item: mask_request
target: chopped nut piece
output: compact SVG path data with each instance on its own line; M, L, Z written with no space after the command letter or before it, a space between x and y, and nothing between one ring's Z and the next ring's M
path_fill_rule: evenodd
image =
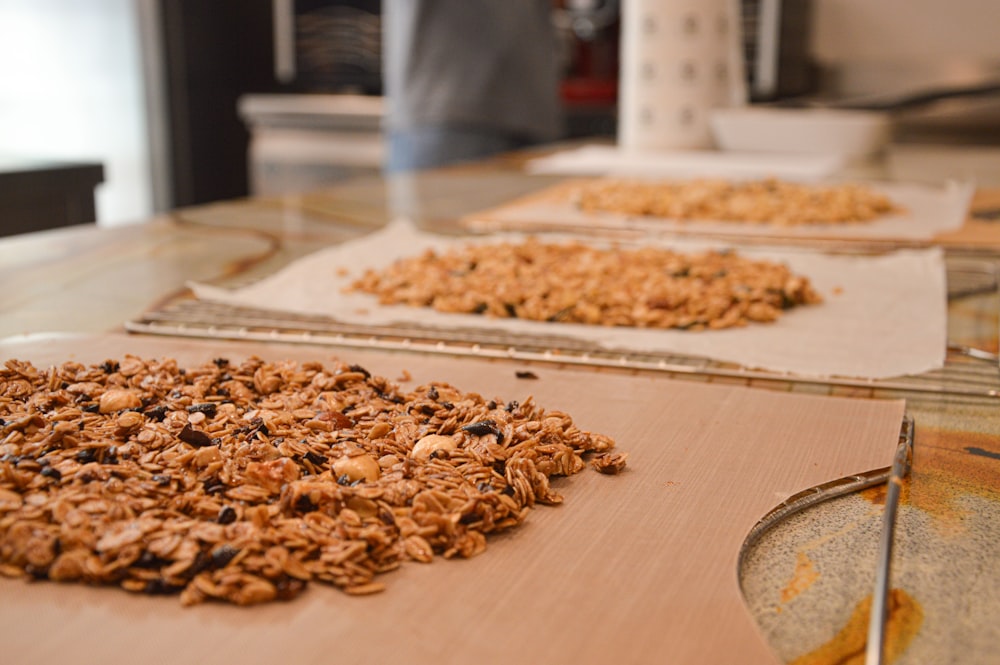
M449 453L457 448L456 442L452 437L435 434L425 436L416 442L411 452L411 457L418 460L426 460L434 453L438 451L443 451Z
M120 429L126 432L131 432L142 426L144 422L144 417L139 413L132 411L127 411L119 416L117 420Z
M334 461L332 467L335 475L339 478L345 476L352 482L360 481L371 482L377 480L381 473L378 462L367 454L361 454L352 456L344 456Z
M368 433L369 440L380 438L385 436L390 433L392 429L392 424L385 422L381 422L375 424Z
M99 403L99 410L103 415L141 406L141 399L135 392L125 389L112 389L106 391L101 395Z

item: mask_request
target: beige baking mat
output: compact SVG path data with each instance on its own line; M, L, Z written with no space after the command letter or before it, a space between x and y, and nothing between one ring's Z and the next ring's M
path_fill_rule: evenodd
M389 588L381 594L357 598L318 584L293 602L246 608L207 604L184 609L175 597L146 597L112 589L0 579L0 624L3 628L3 663L238 663L242 665L296 663L514 664L707 663L774 664L778 661L763 640L743 602L736 574L741 543L759 518L791 494L826 481L889 465L895 450L903 412L903 402L826 397L536 366L534 381L516 377L517 364L345 350L341 358L393 379L408 369L411 387L430 380L446 380L461 388L508 400L534 396L539 405L568 412L582 428L612 436L630 455L627 471L612 478L588 471L555 483L566 503L534 509L522 527L491 540L485 553L472 559L406 565L383 578ZM183 365L256 354L268 359L326 360L331 349L228 342L196 342L138 336L0 341L0 362L14 356L45 366L67 360L98 362L127 353L178 358Z
M368 236L316 252L251 285L235 290L200 284L191 285L199 299L235 305L332 317L341 322L378 325L413 324L452 329L480 329L484 327L523 335L560 336L592 343L599 348L639 352L665 352L707 357L752 368L812 377L840 376L873 379L920 373L943 366L946 352L946 291L944 261L939 249L902 250L879 256L830 255L806 250L744 247L739 250L748 256L787 263L795 273L807 275L826 300L822 305L797 308L785 313L776 323L713 331L657 330L488 318L476 315L446 314L423 308L379 305L374 297L343 290L367 268L384 267L397 258L414 255L426 249L444 249L470 240L427 234L400 220ZM710 246L703 242L677 239L654 241L679 251L700 251ZM494 242L521 237L514 234L500 234L474 242ZM550 240L566 240L555 235Z
M939 186L912 183L880 182L862 183L887 197L902 208L902 212L880 218L867 223L794 225L756 224L706 220L679 220L662 217L632 216L619 213L581 210L576 203L581 188L589 182L601 181L607 178L580 178L555 184L540 191L499 206L467 215L462 221L468 228L479 231L511 230L530 231L551 230L578 231L629 231L727 237L881 241L890 240L927 241L939 235L960 229L967 217L974 188L971 183L952 181Z

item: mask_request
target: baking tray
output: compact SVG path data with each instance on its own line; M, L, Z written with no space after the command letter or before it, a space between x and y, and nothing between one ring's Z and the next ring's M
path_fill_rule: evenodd
M754 390L732 385L693 385L657 376L644 378L575 368L533 367L533 380L508 362L407 353L225 340L195 340L137 335L14 340L0 345L0 356L27 359L41 366L67 360L97 362L126 354L176 358L184 366L223 356L233 359L251 354L272 359L321 360L333 354L389 378L407 370L411 386L442 379L467 390L506 399L533 396L539 405L568 412L582 428L611 435L630 456L627 471L612 478L588 471L557 482L565 504L534 509L522 527L490 539L486 553L472 559L407 565L385 576L386 592L359 599L317 584L295 601L251 608L209 604L183 609L174 597L150 597L82 586L0 580L0 622L4 627L4 654L12 662L57 663L71 653L91 662L294 662L502 663L533 662L553 663L734 662L765 665L778 662L746 608L739 588L738 561L746 536L777 502L809 488L885 466L891 460L903 414L903 401L835 398Z
M966 219L973 191L972 183L949 181L940 186L884 181L852 181L886 195L901 208L898 212L858 224L815 224L783 225L763 223L738 223L716 220L688 220L602 211L580 210L576 203L580 188L590 184L643 178L594 177L564 180L541 190L488 209L466 215L459 221L466 229L478 232L510 231L539 232L558 231L592 235L683 236L722 239L746 243L759 242L821 246L833 244L841 246L894 248L924 246L940 238L952 236L960 231ZM822 185L841 184L835 180L830 180Z

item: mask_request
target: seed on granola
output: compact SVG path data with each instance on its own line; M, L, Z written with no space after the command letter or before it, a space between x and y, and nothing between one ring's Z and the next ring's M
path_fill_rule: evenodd
M381 422L374 425L369 432L368 436L369 440L380 438L385 436L390 433L392 429L392 424L385 422Z
M328 461L327 457L323 455L310 450L305 453L304 458L310 462L315 465L320 465L324 464Z
M62 476L61 472L59 470L49 466L45 466L40 473L43 476L51 478L57 481L61 480Z
M200 447L209 446L213 445L212 439L209 435L202 431L194 429L188 422L177 436L180 440L193 446Z
M230 506L225 506L220 511L216 520L219 524L226 525L235 522L237 518L237 512Z
M229 545L221 545L221 546L212 551L210 566L217 569L225 567L231 561L239 554L240 551Z
M462 426L461 429L475 436L495 435L498 443L502 443L503 433L497 426L496 422L492 420L484 420L482 421Z
M187 411L191 413L201 413L210 418L214 417L218 406L216 403L210 402L194 404L187 407Z

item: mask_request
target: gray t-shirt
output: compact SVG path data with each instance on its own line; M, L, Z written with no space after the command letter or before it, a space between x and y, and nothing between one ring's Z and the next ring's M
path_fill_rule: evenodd
M382 8L384 81L388 127L393 130L440 125L499 132L537 141L558 139L560 127L558 69L551 0L384 0Z

